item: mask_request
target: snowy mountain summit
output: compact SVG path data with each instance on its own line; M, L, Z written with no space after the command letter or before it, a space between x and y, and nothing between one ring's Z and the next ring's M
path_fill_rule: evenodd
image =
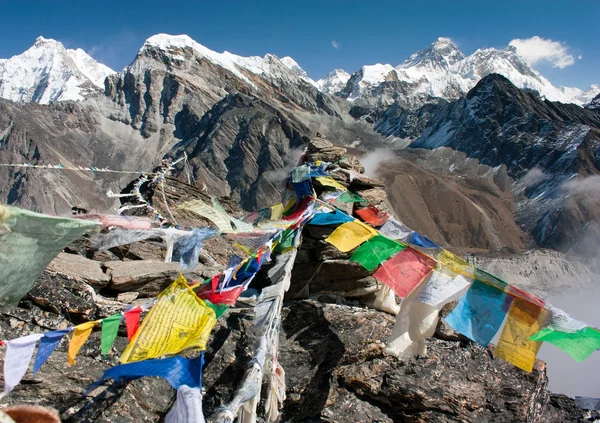
M23 53L7 59L0 59L0 97L21 103L34 102L45 104L61 100L80 100L90 94L103 89L105 77L115 72L109 68L97 62L81 49L66 49L63 44L55 40L38 37L33 46Z

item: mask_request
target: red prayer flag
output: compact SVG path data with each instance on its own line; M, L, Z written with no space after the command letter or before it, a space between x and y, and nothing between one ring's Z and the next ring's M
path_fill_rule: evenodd
M399 297L404 298L414 289L425 276L427 276L436 265L434 260L409 247L403 250L384 263L373 276L390 287Z
M543 309L545 306L545 302L542 300L532 295L513 285L508 285L505 290L506 292L514 297L521 299L537 306Z
M140 316L142 311L141 307L136 307L124 313L125 320L128 339L131 340L137 331L139 327L140 320Z
M196 293L199 298L201 299L210 301L213 304L221 304L234 305L237 300L243 291L245 287L239 286L234 288L226 291L217 292L213 292L210 286L207 284L198 289Z
M298 219L304 212L309 206L314 199L311 197L304 197L298 205L293 213L288 216L284 217L283 220L288 221L293 221L298 220Z
M365 222L373 226L381 226L389 219L389 215L383 212L374 206L369 204L366 208L358 209L355 213Z

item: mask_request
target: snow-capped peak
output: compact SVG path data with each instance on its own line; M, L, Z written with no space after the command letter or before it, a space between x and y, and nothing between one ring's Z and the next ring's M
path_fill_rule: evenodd
M344 89L351 75L346 72L342 69L335 69L323 78L317 81L317 86L320 91L333 94L339 92Z
M465 56L455 45L450 38L440 37L436 41L426 48L419 51L413 54L400 65L397 67L400 69L418 69L422 71L436 72L441 71L447 71L451 66L465 58Z
M236 55L226 51L219 53L209 49L186 35L157 34L147 39L139 53L149 48L157 48L167 52L175 59L185 59L180 54L180 50L191 48L197 56L202 57L223 68L228 70L247 83L254 87L254 85L243 71L248 71L254 74L267 78L283 79L288 78L299 78L311 84L316 85L306 74L304 70L290 57L279 58L271 54L267 54L263 57L255 56L246 57ZM153 66L154 64L136 60L131 66Z
M10 58L0 60L0 97L6 98L16 102L28 102L32 101L47 104L54 101L65 100L81 100L87 95L104 88L104 79L115 71L97 62L82 50L66 49L63 44L58 41L39 36L33 46L23 53Z

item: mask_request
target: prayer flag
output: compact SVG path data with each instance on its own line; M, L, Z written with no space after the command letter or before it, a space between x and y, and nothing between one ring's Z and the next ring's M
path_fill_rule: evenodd
M320 212L316 214L307 224L314 225L324 226L331 225L339 225L339 224L355 220L354 218L342 212L336 209L331 213Z
M316 182L317 180L322 186L335 188L337 190L346 191L346 187L332 178L330 177L325 177L321 176L316 178Z
M429 274L436 264L434 260L426 256L411 248L407 247L387 261L381 266L373 276L390 287L400 298L405 298L419 283L423 278Z
M455 329L467 337L483 346L487 346L491 341L501 326L511 301L513 297L507 296L505 292L476 279L467 292L461 299L450 315L445 318L446 322Z
M92 322L87 322L79 325L75 327L68 349L68 361L70 365L75 364L75 357L83 345L89 337L94 327L99 321L94 321Z
M21 380L27 371L37 342L44 334L33 334L16 339L5 341L7 347L5 356L4 365L5 392L10 392Z
M463 259L444 249L443 249L437 257L438 263L455 273L462 274L473 274L472 267L468 262Z
M204 298L204 303L214 311L217 319L227 311L229 307L229 305L225 304L214 304L208 300Z
M167 354L175 354L187 348L205 349L209 335L216 322L215 312L204 304L188 286L184 277L180 275L174 282L159 295L156 302L143 321L141 326L122 355L120 361L124 363L154 358Z
M130 310L129 310L124 313L125 320L128 339L131 341L133 337L137 331L139 327L140 317L142 311L141 307L136 307Z
M336 228L325 241L329 242L342 252L347 252L355 248L367 240L379 234L376 230L355 219L354 221L347 222Z
M371 225L376 227L381 226L389 219L389 215L383 212L374 206L369 204L366 208L356 210L356 214L365 222Z
M61 250L85 233L99 230L102 226L101 222L78 219L73 219L48 216L8 206L0 205L0 244L2 248L0 255L0 307L8 305L16 305L20 299L26 295L50 261L56 257Z
M402 223L402 222L389 218L385 223L379 230L381 234L395 240L404 240L408 238L408 237L414 232Z
M311 180L308 179L299 183L291 183L297 196L298 201L306 197L310 197L314 196L314 192Z
M188 210L201 216L213 222L222 233L231 233L235 232L232 227L228 215L221 213L205 203L201 199L190 201L179 205L178 208Z
M434 270L424 282L416 295L415 300L432 306L437 306L441 304L453 301L470 286L471 281L460 275L453 277Z
M415 231L409 237L407 243L411 244L425 248L440 248L438 245L424 236Z
M117 337L120 324L122 317L121 313L117 313L106 318L102 320L101 348L103 355L106 355Z
M276 205L271 207L271 213L270 220L273 221L279 220L282 218L284 209L282 204L280 203Z
M71 329L64 329L50 332L46 332L40 340L33 368L33 373L35 374L52 354L63 338Z
M600 331L591 327L587 327L576 332L563 332L554 330L550 328L546 328L533 335L529 340L536 341L541 341L548 342L556 346L571 356L575 361L580 362L584 360L595 351L600 348Z
M547 316L547 311L536 305L521 299L516 298L513 301L498 343L494 350L494 355L513 364L517 367L527 372L531 372L533 368L537 354L542 343L529 340L532 335L538 332L544 323Z
M144 376L161 377L168 381L171 386L176 389L183 385L200 388L202 385L202 367L204 363L204 351L197 357L192 359L180 356L176 356L162 359L153 359L118 365L105 370L102 377L89 388L88 391L92 389L108 379L121 380L133 380Z
M475 278L479 280L495 287L500 290L505 291L508 285L508 283L497 277L479 268L475 267Z
M230 306L234 305L241 294L244 290L244 287L242 286L235 287L227 290L222 290L217 292L213 292L208 285L201 285L196 293L199 299L208 300L213 304L218 305L224 304Z
M336 201L347 203L365 202L364 201L364 199L357 195L349 191L345 191L345 192L336 198Z
M350 259L352 261L360 263L366 270L371 271L373 270L383 262L396 253L406 248L406 246L381 235L376 235L376 236L366 241L355 251Z

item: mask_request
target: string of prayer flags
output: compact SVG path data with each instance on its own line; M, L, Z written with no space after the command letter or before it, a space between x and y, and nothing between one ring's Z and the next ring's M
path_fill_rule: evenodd
M533 368L537 354L542 343L530 340L531 336L539 331L546 319L548 312L539 306L515 297L509 310L506 322L501 334L497 345L494 350L494 355L506 361L527 372L531 372Z
M33 368L34 375L42 366L47 360L57 347L65 335L73 329L69 328L68 329L64 329L50 332L46 332L40 340Z
M75 364L75 357L81 348L87 340L91 334L94 327L99 321L92 321L81 324L75 327L73 333L68 349L68 361L70 365Z
M326 177L322 176L316 178L316 181L325 187L329 187L342 191L347 191L346 187L331 177Z
M131 309L125 312L124 314L126 326L127 336L130 342L132 340L139 327L140 319L142 308L138 306Z
M32 334L16 339L5 341L7 347L5 356L4 367L5 392L10 392L21 380L27 371L37 342L44 334Z
M438 245L424 236L415 231L413 231L411 235L409 237L407 241L410 245L411 244L425 248L440 248Z
M383 262L393 255L403 250L407 246L380 235L376 235L376 236L364 242L353 254L350 259L351 261L360 263L366 270L371 271L373 270Z
M359 209L354 212L365 222L375 227L383 226L389 218L389 215L383 212L373 205L369 205L365 208Z
M453 301L465 291L470 286L471 281L460 275L453 277L435 270L433 270L427 279L423 283L416 295L415 300L435 307L441 304Z
M414 232L402 223L402 222L389 218L378 231L383 235L391 239L398 240L406 240Z
M104 371L102 377L89 388L88 392L98 386L106 380L111 379L118 381L123 380L128 381L147 376L160 377L166 380L174 389L178 389L181 385L198 388L202 387L202 367L204 363L204 351L197 357L192 359L180 356L158 359L153 359L118 365Z
M120 361L126 363L158 357L167 354L175 354L187 348L205 349L209 334L216 323L215 312L204 304L189 287L184 277L181 275L158 296L156 302L143 321L141 326L121 356Z
M118 313L107 317L102 320L101 345L101 350L103 355L107 355L118 334L120 323L123 317L121 313Z
M209 301L213 304L224 304L230 306L234 306L237 300L244 290L244 286L238 286L227 290L215 291L211 290L210 284L206 284L200 286L196 292L196 294L200 299Z
M0 257L0 307L10 305L16 305L20 299L26 295L50 261L56 257L61 250L85 233L99 230L102 226L100 222L80 219L60 218L36 213L8 206L0 205L0 243L2 250Z
M314 225L324 226L331 225L337 225L355 220L354 218L342 212L335 208L334 211L330 213L322 212L315 214L312 218L307 224Z
M600 332L561 310L548 304L547 308L551 316L548 326L531 336L529 340L536 341L542 341L551 343L567 353L578 362L585 360L590 354L600 347Z
M350 251L369 239L379 234L379 233L374 229L357 220L352 220L354 221L347 222L337 227L325 241L326 241L333 245L342 252L346 252Z
M411 248L407 247L387 261L377 270L373 276L378 280L389 286L400 298L404 298L429 274L436 264L434 260L426 256Z
M446 322L456 330L472 340L485 347L489 344L501 326L510 305L512 297L507 296L505 292L476 279L467 292L461 299L450 315L445 318Z
M336 201L347 203L365 202L364 201L364 199L357 195L349 191L345 191L345 192L336 198Z

